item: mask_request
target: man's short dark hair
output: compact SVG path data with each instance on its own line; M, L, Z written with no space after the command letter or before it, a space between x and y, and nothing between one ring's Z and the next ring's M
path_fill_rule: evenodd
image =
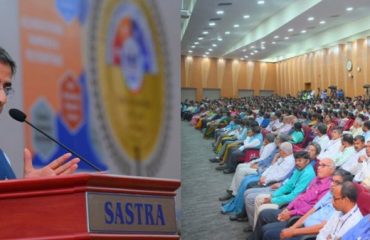
M343 132L343 129L341 127L337 126L336 126L332 128L332 131L335 131L339 133L340 134L344 133Z
M299 158L303 158L309 160L309 155L307 151L299 151L295 153L294 152L294 157L295 159Z
M347 181L340 186L342 186L341 191L341 196L345 198L348 198L350 201L355 203L357 200L357 190L353 182Z
M341 168L338 168L334 173L333 175L336 176L338 176L342 177L342 181L343 183L347 181L352 181L354 176L349 172Z
M354 137L354 141L361 141L363 144L365 141L365 140L364 136L360 135L358 135Z
M353 140L354 142L353 136L350 134L344 134L342 137L342 141L345 142L350 143L348 144L353 145Z
M261 133L260 132L260 127L258 126L253 126L252 128L251 126L251 131L255 134Z
M327 133L327 126L325 124L321 123L320 122L317 126L317 130L322 134L323 134L323 135Z
M267 133L265 137L266 140L270 143L274 142L275 138L275 135L271 133Z
M10 67L11 68L12 76L15 74L16 70L16 65L14 61L4 48L0 47L0 63L4 64L5 65Z
M370 120L366 121L365 121L363 125L367 130L370 130Z
M318 143L314 142L313 142L308 145L312 145L316 150L316 155L319 155L321 151L321 147Z
M297 130L301 130L302 128L302 124L300 122L296 122L295 124L294 122L294 129Z

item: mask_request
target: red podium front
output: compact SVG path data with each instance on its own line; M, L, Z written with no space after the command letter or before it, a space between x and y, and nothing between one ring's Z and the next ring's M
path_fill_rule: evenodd
M17 238L28 239L179 239L177 233L175 209L175 200L176 190L180 185L180 180L173 180L152 178L120 176L97 174L76 174L68 176L48 178L0 181L0 239L13 239Z

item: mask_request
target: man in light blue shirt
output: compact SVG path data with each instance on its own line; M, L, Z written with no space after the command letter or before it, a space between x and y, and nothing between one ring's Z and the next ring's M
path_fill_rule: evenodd
M314 205L314 207L305 214L294 224L288 228L282 229L280 236L283 239L300 239L302 235L317 234L320 230L335 211L332 202L332 194L330 190ZM332 187L342 183L346 181L352 181L353 176L349 173L341 169L335 170L332 180Z

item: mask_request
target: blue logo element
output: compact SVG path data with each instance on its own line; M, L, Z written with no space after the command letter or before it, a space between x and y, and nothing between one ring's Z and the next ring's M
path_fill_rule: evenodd
M63 18L68 23L74 20L74 18L79 17L80 13L80 7L83 6L82 2L79 0L56 0L56 8L59 13Z

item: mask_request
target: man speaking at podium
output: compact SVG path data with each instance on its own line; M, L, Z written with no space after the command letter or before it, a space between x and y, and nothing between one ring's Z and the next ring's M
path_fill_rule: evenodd
M43 168L37 169L34 168L32 162L32 155L30 151L26 147L24 150L24 178L41 177L63 175L72 173L76 170L78 166L79 158L74 158L67 162L67 160L71 158L72 154L71 153L67 153L61 156ZM7 101L7 97L13 92L11 80L16 70L16 64L7 52L0 46L0 113L3 109L3 108ZM15 179L16 177L10 165L10 161L4 152L0 148L0 180L11 179Z

